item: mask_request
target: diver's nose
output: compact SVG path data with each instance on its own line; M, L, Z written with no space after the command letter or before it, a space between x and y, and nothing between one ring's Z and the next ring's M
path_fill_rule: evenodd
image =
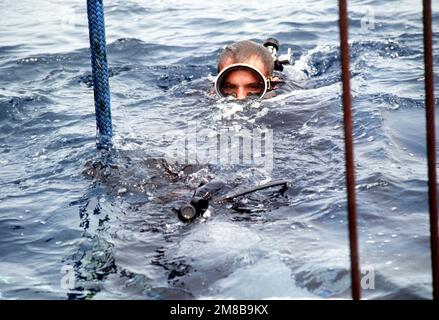
M239 87L237 93L237 99L242 100L240 99L244 99L248 96L247 95L246 91L244 87Z

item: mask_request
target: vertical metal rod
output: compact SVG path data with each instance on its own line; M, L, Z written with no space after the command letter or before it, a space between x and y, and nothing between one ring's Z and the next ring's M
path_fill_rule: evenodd
M347 5L346 0L339 0L339 18L340 38L341 64L343 96L344 129L345 141L346 177L348 204L349 238L350 242L351 272L351 279L352 299L357 300L361 299L360 278L359 255L358 251L357 220L355 194L355 187L354 156L352 132L352 120L351 105L350 82L349 57L348 30L348 24Z
M425 73L425 92L426 114L427 144L428 169L429 189L429 199L430 225L431 252L433 287L433 300L439 300L439 250L438 219L437 196L436 159L435 134L435 110L434 87L433 59L432 40L432 21L431 0L423 0L423 15L424 37L424 51Z

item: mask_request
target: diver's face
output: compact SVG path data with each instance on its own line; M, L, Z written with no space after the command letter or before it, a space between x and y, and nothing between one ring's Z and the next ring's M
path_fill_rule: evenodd
M235 98L240 100L245 99L249 97L255 96L257 97L264 89L259 77L255 73L248 70L238 70L232 71L225 77L223 88L223 93L226 95L234 96Z
M233 96L236 98L241 100L255 95L260 96L265 91L265 84L260 82L266 80L268 75L264 72L266 69L264 64L258 57L252 57L246 61L246 63L258 70L262 71L265 79L261 79L260 76L253 71L246 69L239 69L230 71L225 77L221 90L223 95ZM220 72L236 62L231 59L227 59L220 67Z

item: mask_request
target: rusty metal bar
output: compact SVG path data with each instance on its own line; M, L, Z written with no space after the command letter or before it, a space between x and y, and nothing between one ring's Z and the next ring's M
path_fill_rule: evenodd
M339 0L339 17L340 39L341 63L343 96L344 129L345 141L346 177L348 204L349 237L350 243L351 271L351 279L352 299L357 300L361 299L360 277L357 228L357 220L355 194L355 177L354 156L352 132L352 122L351 103L350 84L349 55L348 32L348 24L347 5L346 0Z
M432 40L432 21L431 0L423 0L423 15L424 37L424 51L425 73L425 92L426 114L427 140L428 173L429 185L429 193L430 229L432 267L433 289L433 300L439 300L439 249L438 218L437 195L436 160L435 131L435 110L434 87L433 59Z

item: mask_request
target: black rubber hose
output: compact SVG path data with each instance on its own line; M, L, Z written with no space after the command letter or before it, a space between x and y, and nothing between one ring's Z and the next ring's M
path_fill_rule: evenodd
M241 196L261 190L273 187L279 186L283 186L285 190L288 186L288 182L285 180L277 180L279 181L275 181L262 185L252 188L244 190L240 192L228 195L218 200L223 201L228 201Z

